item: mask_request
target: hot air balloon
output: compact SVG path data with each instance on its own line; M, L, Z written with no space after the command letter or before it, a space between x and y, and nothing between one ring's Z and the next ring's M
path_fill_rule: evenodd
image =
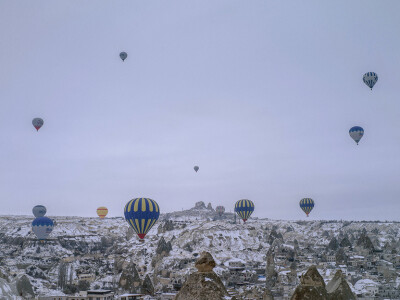
M368 72L364 74L363 79L364 83L372 90L373 86L375 85L378 80L378 75L376 73L372 72Z
M198 166L194 166L195 173L196 172L198 172L199 168Z
M34 118L32 121L33 126L34 126L37 131L42 127L44 123L43 119L39 118Z
M303 198L302 200L301 198L299 205L300 203L300 207L306 214L308 218L309 214L312 210L314 206L314 201L310 198Z
M97 213L98 215L101 219L105 218L108 213L108 209L105 207L100 207L97 209Z
M243 219L244 222L248 221L247 220L253 212L254 210L254 204L251 200L243 199L238 201L237 201L235 205L235 209L234 209L238 216Z
M41 205L36 205L32 210L33 214L35 217L36 218L40 217L44 217L47 211L45 206Z
M354 126L349 130L349 134L351 137L357 144L358 146L359 141L360 141L364 134L364 131L362 127L358 126Z
M223 206L217 206L216 209L216 211L220 217L223 215L225 211L225 207Z
M120 54L120 58L124 61L127 57L128 56L126 52L121 52Z
M40 217L35 219L32 223L32 229L35 234L39 240L43 240L47 239L50 234L53 230L54 224L52 220L46 217Z
M160 212L158 204L154 200L147 198L134 198L128 202L125 206L124 211L125 219L138 235L142 241L148 232L153 226L159 218Z

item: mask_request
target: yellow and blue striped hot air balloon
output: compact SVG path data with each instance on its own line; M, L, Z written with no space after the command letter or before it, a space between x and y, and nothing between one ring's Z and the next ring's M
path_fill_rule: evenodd
M124 211L125 219L138 235L140 239L144 239L145 236L148 232L153 226L159 218L160 212L158 204L154 200L147 198L135 198L126 203Z
M301 208L306 214L308 218L310 212L311 212L314 207L314 200L313 200L310 198L305 198L301 199L299 204Z
M253 212L254 210L254 204L251 200L243 199L238 201L237 201L235 205L235 211L239 217L243 219L244 222L248 221L247 220Z

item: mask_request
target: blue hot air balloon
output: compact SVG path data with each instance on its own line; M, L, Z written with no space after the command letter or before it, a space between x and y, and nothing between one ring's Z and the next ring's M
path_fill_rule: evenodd
M357 144L358 146L359 141L360 141L364 134L364 131L362 127L358 126L354 126L349 130L349 134L351 137Z
M37 217L32 223L32 229L35 234L39 240L44 240L48 238L54 227L54 224L52 220L46 217Z
M198 166L194 166L195 173L196 172L198 172L199 168Z
M234 210L239 217L243 219L244 222L246 222L249 217L250 217L254 210L254 204L251 200L243 199L242 200L238 200L235 205L235 209Z
M32 210L33 214L35 217L36 218L40 217L44 217L47 211L45 206L41 205L36 205Z
M372 72L368 72L364 74L363 79L364 83L372 90L373 86L375 85L378 80L378 75L376 73Z
M159 206L154 200L147 198L136 198L129 201L125 206L124 211L125 219L138 235L140 239L144 239L145 236L148 232L154 225L158 219L160 214Z
M306 214L308 218L310 212L311 212L314 207L314 200L313 200L310 198L304 198L300 200L300 207Z

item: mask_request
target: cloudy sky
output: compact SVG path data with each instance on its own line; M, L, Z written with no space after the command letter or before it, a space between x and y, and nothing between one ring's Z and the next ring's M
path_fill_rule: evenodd
M298 203L302 197L311 197L317 203L310 219L400 220L400 1L319 1L236 1L232 0L154 1L21 1L5 0L0 2L0 130L1 134L0 183L1 214L29 214L36 203L46 205L49 215L95 216L95 209L101 205L109 207L109 216L122 216L125 202L135 197L150 197L158 202L163 212L188 209L198 200L232 209L236 200L248 198L256 204L255 216L284 219L304 219ZM366 132L358 147L349 136L348 129L356 125L362 126ZM362 80L362 75L369 71L377 72L379 79L372 93ZM43 117L45 124L37 134L31 123L34 117ZM118 56L122 50L129 54L124 63ZM193 169L194 165L201 166L197 174Z

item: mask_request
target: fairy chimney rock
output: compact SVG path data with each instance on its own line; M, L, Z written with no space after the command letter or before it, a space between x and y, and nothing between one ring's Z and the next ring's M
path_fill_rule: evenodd
M213 259L212 255L208 252L202 252L200 258L196 261L195 266L200 273L212 272L214 267L216 266L215 260Z

